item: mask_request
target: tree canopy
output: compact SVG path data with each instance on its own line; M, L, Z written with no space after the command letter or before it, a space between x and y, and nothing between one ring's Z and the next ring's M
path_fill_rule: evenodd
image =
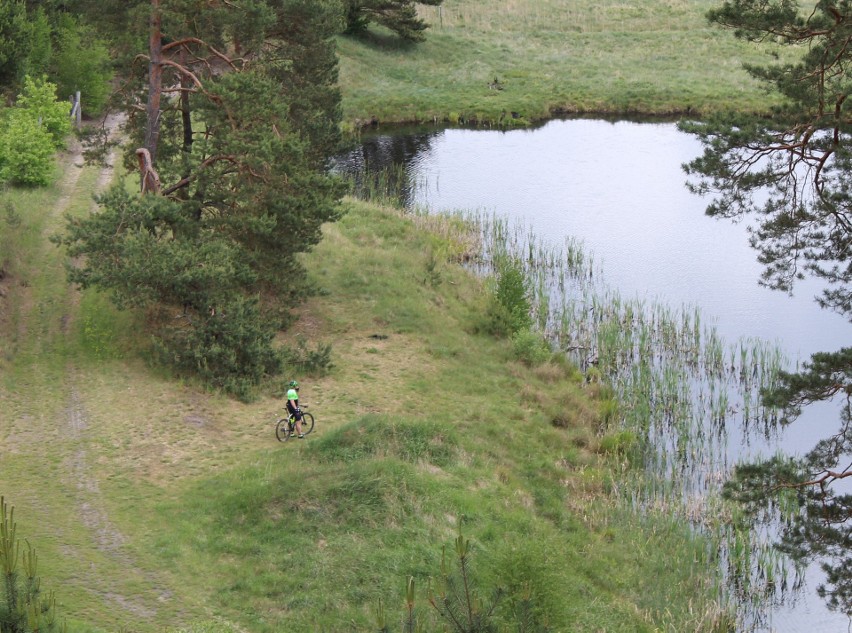
M145 309L159 359L181 370L199 375L208 382L245 398L263 378L281 369L282 358L272 346L276 331L286 323L288 307L307 292L305 271L297 257L320 241L322 224L338 217L342 185L325 172L325 160L338 142L339 105L333 37L341 28L339 4L314 0L260 0L198 3L185 0L149 0L123 4L125 63L121 70L122 104L131 141L124 161L140 168L141 193L130 193L122 182L99 198L101 210L87 218L69 220L67 234L61 238L71 256L84 262L69 268L70 279L82 286L109 290L117 306Z
M770 120L720 117L707 121L682 123L682 128L697 135L704 147L703 155L685 166L693 192L715 194L707 212L711 216L731 219L750 218L751 243L764 267L761 284L790 293L797 281L811 275L825 283L817 302L852 321L852 131L847 102L852 90L848 68L852 55L848 45L852 33L852 2L823 0L804 8L792 0L731 0L707 14L710 20L753 42L768 42L802 52L797 61L746 67L750 74L786 99ZM852 615L852 496L843 492L840 482L852 476L852 348L815 354L800 372L782 372L778 387L764 394L765 403L783 409L783 423L789 424L799 416L803 406L819 401L839 400L839 430L828 438L816 438L814 448L802 458L781 457L739 467L726 490L756 512L790 507L778 498L793 499L796 510L784 525L780 545L799 560L820 560L828 578L821 590L831 607Z

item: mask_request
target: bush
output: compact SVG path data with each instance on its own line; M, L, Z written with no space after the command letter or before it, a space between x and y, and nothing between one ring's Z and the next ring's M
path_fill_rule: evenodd
M251 400L255 389L264 378L281 370L282 356L271 347L275 331L260 315L256 301L237 299L218 313L199 316L187 327L175 327L165 330L161 336L155 339L155 349L161 361L185 373L199 376L206 384L220 389L245 401Z
M515 357L528 366L533 367L541 365L548 361L552 355L552 350L550 344L540 333L527 329L523 329L513 334L511 340Z
M520 263L515 260L507 259L498 266L496 287L486 311L484 329L489 333L495 336L510 336L517 332L524 330L529 330L532 324L531 305L526 286L527 280Z
M71 129L69 103L62 101L58 101L56 95L56 86L44 77L34 79L27 76L24 81L24 87L15 104L15 108L21 111L50 135L56 149L62 148Z
M0 180L18 185L33 186L43 186L50 183L53 173L53 156L56 149L62 147L70 130L70 119L67 105L56 100L55 86L43 78L34 80L28 77L24 81L24 90L18 97L16 104L7 114L0 130Z
M333 345L317 343L313 349L309 348L307 341L304 337L298 336L295 348L288 348L284 350L284 364L291 368L296 374L307 374L313 376L324 376L334 367L331 357Z
M36 121L28 116L15 113L9 119L5 128L0 135L0 181L9 182L16 185L33 186L45 186L51 182L54 168L53 156L55 151L54 142L47 130Z
M512 333L531 327L532 321L530 314L531 306L527 290L527 280L520 263L514 260L507 260L499 268L496 297L500 305L506 309L512 317Z

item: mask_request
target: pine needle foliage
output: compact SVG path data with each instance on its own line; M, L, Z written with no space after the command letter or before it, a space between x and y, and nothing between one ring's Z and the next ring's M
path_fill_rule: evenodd
M824 285L816 303L852 321L852 222L852 191L849 186L852 163L852 135L848 126L847 100L851 93L849 74L852 1L808 3L810 8L787 0L729 0L707 14L710 21L730 29L737 38L757 44L769 40L797 54L795 61L778 59L768 64L746 66L747 72L783 101L772 121L725 116L702 122L684 122L681 128L698 136L704 147L703 155L684 166L694 193L715 194L705 213L714 217L752 221L751 243L764 267L760 284L789 293L807 275ZM755 518L773 514L782 526L781 545L801 561L820 560L828 579L821 589L830 607L852 616L852 561L848 552L852 536L852 496L840 492L842 481L852 476L852 348L814 354L801 372L781 373L778 385L764 392L764 404L784 409L783 424L790 424L801 412L802 407L818 402L836 401L839 412L838 432L826 438L815 438L815 447L802 458L779 457L739 467L727 494L743 502ZM793 511L785 511L791 498L796 501Z
M441 573L438 590L429 596L429 603L454 633L498 633L497 625L493 616L498 603L504 594L504 589L497 587L488 600L483 599L473 584L472 572L470 563L471 553L471 542L460 533L454 542L454 566L447 560L446 546L442 553Z
M43 592L37 570L37 558L35 550L29 542L22 543L17 534L13 508L9 508L4 497L0 496L0 574L2 574L2 594L0 594L0 633L65 633L65 625L57 620L55 606L55 598L52 592Z

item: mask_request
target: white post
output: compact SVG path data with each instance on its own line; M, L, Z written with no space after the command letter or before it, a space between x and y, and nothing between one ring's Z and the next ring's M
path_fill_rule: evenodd
M80 91L75 91L76 115L76 125L78 130L81 129L81 95Z

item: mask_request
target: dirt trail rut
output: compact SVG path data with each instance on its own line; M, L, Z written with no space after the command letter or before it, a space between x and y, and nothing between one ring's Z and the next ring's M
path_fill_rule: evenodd
M98 429L92 428L81 392L80 377L72 364L67 367L65 386L67 403L64 413L64 421L67 444L71 449L62 464L63 477L73 491L73 504L80 521L88 531L90 542L111 564L115 564L126 570L126 576L144 579L154 595L136 596L123 595L114 587L87 587L100 595L106 601L118 607L117 619L121 619L121 610L137 618L149 619L156 616L156 603L169 600L172 595L150 571L142 570L128 549L128 540L109 517L92 465L95 456L91 438L97 436ZM76 168L82 165L82 148L75 144L70 154L75 167L69 167L61 186L63 193L52 211L53 219L60 219L74 197L81 170ZM113 178L113 164L117 157L114 149L97 178L95 192L103 191ZM121 124L119 118L109 118L106 123L111 135L117 134ZM62 319L62 332L68 332L72 315L64 315Z

